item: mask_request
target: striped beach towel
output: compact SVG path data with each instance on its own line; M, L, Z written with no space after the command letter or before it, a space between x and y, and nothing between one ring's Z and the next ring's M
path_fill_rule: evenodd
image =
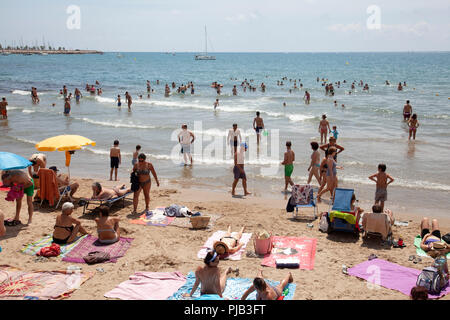
M27 245L22 249L21 248L21 252L30 255L36 255L42 248L50 246L52 243L52 235L48 235L37 241ZM79 244L81 240L85 238L88 235L84 235L84 236L79 237L73 242L69 244L64 245L60 245L61 252L59 257L63 257L67 254L75 247Z

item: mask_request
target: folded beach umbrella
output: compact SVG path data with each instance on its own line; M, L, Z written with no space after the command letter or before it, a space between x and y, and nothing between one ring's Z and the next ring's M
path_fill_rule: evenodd
M0 152L0 170L9 170L24 169L32 165L30 161L25 158L15 154L7 152Z

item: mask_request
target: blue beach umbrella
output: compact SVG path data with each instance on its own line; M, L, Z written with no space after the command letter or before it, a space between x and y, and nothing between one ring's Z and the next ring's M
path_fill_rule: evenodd
M32 165L32 163L28 160L21 156L12 153L6 152L0 152L0 170L7 170L24 169Z

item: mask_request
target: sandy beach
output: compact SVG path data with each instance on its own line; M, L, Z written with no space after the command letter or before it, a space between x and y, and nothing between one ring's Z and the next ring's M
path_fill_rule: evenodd
M376 254L379 258L411 268L421 269L433 263L431 258L423 258L421 263L415 264L407 259L416 252L412 241L419 232L420 219L413 215L403 214L394 214L397 220L409 221L409 227L392 226L395 239L402 237L408 247L402 249L382 247L379 239L362 240L362 236L358 239L349 234L341 233L325 234L318 231L318 220L314 221L314 227L309 229L304 221L293 221L290 214L285 212L286 203L284 199L277 200L252 196L244 198L232 198L228 192L206 190L201 186L177 184L172 180L165 180L160 188L152 187L150 208L175 204L184 205L193 210L200 211L204 214L218 214L222 216L210 230L196 230L175 226L159 227L136 225L128 222L138 216L132 216L132 201L127 201L124 209L119 205L112 207L113 215L121 218L121 236L134 238L130 249L118 262L90 266L85 264L81 265L84 271L96 272L95 276L85 283L71 295L69 299L96 300L106 299L103 295L125 280L136 271L168 272L179 271L185 275L204 263L197 256L197 252L212 233L218 230L225 230L229 224L235 229L246 225L246 232L254 233L265 229L277 236L291 236L317 238L317 243L314 270L291 270L297 287L294 300L340 299L349 300L359 299L366 300L404 300L409 298L399 292L384 288L368 289L367 282L342 273L342 265L352 267L366 260L370 254ZM0 242L3 251L0 255L1 263L27 270L65 270L70 264L58 258L52 258L47 262L35 262L35 257L20 253L23 246L53 232L53 228L57 211L50 210L45 205L40 210L35 203L35 211L32 224L27 226L8 227L6 235ZM221 260L220 267L239 267L240 277L253 278L259 268L263 269L266 278L278 281L282 279L288 271L260 266L261 259L244 256L238 261ZM96 236L95 225L92 215L82 215L83 208L76 206L72 217L80 219L87 230ZM74 199L91 196L90 186L93 180L79 178L81 186ZM0 199L0 206L8 219L14 215L15 205L4 200L4 195ZM450 221L440 219L440 225L444 233L450 228ZM326 211L328 206L325 202L319 205L319 212ZM144 202L142 195L137 212L143 211ZM102 181L105 187L112 187L116 183L109 181ZM28 213L22 208L21 220L26 221ZM253 244L249 243L246 249L247 253L254 251ZM96 268L103 268L105 272L97 272ZM448 295L444 300L450 300ZM366 211L371 208L363 207Z

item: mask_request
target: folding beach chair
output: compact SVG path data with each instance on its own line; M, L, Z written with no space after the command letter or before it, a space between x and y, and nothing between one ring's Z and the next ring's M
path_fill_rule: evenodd
M315 220L317 217L317 210L316 199L314 195L314 189L309 185L294 185L292 188L292 196L289 201L291 205L295 207L295 211L292 211L294 219L298 219ZM313 216L309 215L302 215L299 213L299 209L303 209L305 208L313 208Z
M83 212L84 215L87 209L88 210L88 206L91 205L96 205L96 208L100 206L105 205L109 207L113 206L112 205L120 200L122 200L122 205L123 209L125 206L125 200L128 195L133 194L133 192L128 192L122 196L113 198L111 199L104 200L100 200L84 199ZM89 209L91 212L95 209Z
M359 233L359 227L356 222L356 210L352 211L351 206L351 200L354 193L353 189L336 188L334 192L334 202L330 206L328 214L329 226L328 233L335 231L341 231L355 233Z
M71 196L70 195L71 188L69 184L68 186L65 186L58 188L59 194L60 194L58 202L55 208L56 209L57 209L63 197L68 197L71 202L73 202L73 200Z

